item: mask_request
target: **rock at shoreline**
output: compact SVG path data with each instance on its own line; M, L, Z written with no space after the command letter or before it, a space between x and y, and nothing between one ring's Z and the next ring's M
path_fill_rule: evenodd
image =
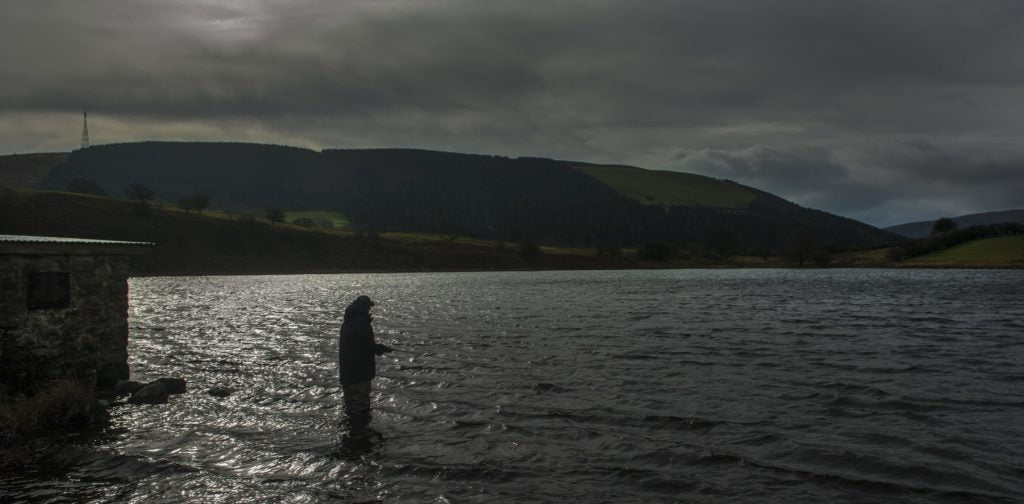
M218 386L219 387L213 387L207 390L208 394L215 397L221 398L230 396L234 391L230 388Z
M118 380L114 386L114 391L116 395L121 396L133 394L146 385L143 383L131 380Z
M167 402L169 396L169 392L166 386L162 383L158 381L147 384L131 395L127 402L134 404L162 404Z
M171 378L165 377L163 378L159 378L156 382L162 383L167 389L170 394L180 394L186 392L186 380L179 378Z

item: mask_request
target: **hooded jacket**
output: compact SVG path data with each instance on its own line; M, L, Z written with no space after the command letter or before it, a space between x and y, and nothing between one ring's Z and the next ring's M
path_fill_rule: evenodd
M346 308L340 332L339 345L339 374L341 385L348 385L368 381L374 378L376 369L375 356L378 352L371 323L372 319L368 312L370 307L369 298L361 297Z

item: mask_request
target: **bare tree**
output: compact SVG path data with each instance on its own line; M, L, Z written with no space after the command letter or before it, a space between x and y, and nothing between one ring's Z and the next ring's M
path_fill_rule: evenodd
M126 187L125 192L126 196L130 199L136 200L143 205L147 205L155 196L154 192L146 186L138 182L133 182Z
M266 217L275 227L277 223L284 222L285 218L285 213L280 207L277 207L266 210Z

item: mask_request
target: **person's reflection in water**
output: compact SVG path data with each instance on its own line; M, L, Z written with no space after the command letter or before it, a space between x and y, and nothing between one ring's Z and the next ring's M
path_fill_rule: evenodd
M375 376L376 366L375 356L394 351L389 347L375 342L369 309L376 304L367 296L361 295L346 308L339 338L339 376L343 394L345 419L342 425L348 428L350 439L381 435L368 427L371 417L370 397L372 380Z
M372 429L365 429L357 432L348 431L342 433L338 442L334 456L340 459L351 461L357 461L362 460L367 456L377 453L378 449L383 446L384 436Z

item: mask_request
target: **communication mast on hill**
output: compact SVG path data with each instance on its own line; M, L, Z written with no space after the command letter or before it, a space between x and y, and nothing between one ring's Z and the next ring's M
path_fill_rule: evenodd
M88 148L90 144L87 123L87 110L83 110L83 126L81 136L81 149Z

